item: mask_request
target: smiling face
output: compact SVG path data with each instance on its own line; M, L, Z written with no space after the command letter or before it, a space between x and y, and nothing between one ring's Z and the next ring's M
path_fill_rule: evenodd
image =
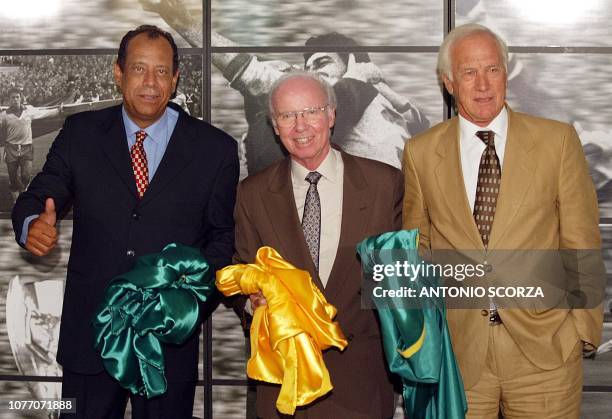
M310 170L316 170L330 151L330 129L334 126L335 116L335 109L328 107L315 121L307 122L303 115L297 114L294 125L285 127L278 126L274 118L273 123L275 131L293 160ZM285 81L275 90L271 100L275 115L287 112L295 112L310 108L321 108L327 105L327 97L325 92L318 82L312 79L305 77L296 76Z
M305 70L315 72L325 79L332 86L336 84L342 77L347 70L347 66L337 53L314 53L307 61L305 65Z
M506 91L507 76L503 64L502 57L497 44L490 34L478 32L455 42L450 51L451 56L453 81L443 76L444 84L449 93L453 95L460 115L478 126L485 127L497 116L504 106Z
M123 103L128 115L139 127L144 128L152 124L161 117L171 96L175 90L178 78L178 71L173 75L173 53L172 48L167 40L162 37L150 39L146 33L142 33L130 40L128 47L123 71L117 63L114 67L114 77L123 95Z

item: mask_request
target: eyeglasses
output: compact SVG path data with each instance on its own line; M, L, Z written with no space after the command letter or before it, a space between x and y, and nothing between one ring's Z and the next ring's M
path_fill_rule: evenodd
M317 107L307 108L300 111L286 112L277 114L275 118L278 126L285 127L290 127L296 124L298 114L301 115L307 123L313 123L318 122L323 114L327 109L330 105L326 105L322 107Z

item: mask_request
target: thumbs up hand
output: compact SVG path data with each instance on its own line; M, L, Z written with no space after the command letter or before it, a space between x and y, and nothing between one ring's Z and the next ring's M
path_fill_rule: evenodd
M36 256L40 256L47 255L55 246L57 242L57 230L55 226L57 218L54 200L51 198L47 198L44 211L35 219L29 224L28 234L25 245L26 249Z

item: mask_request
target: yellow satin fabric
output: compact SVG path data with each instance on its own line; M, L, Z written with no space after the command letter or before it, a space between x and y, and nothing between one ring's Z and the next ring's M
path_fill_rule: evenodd
M338 311L325 298L312 281L308 272L296 268L281 257L272 247L261 247L257 253L255 263L229 266L216 273L216 287L226 296L238 294L252 294L261 291L268 303L256 309L250 331L251 357L246 365L249 378L282 385L276 406L280 413L292 415L297 406L303 406L326 394L333 388L321 352L333 346L343 350L348 344L338 324L332 321Z

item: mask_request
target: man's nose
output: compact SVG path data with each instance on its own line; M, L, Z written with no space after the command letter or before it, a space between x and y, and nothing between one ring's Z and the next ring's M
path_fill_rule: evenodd
M295 130L298 131L302 131L306 129L308 125L308 124L303 113L297 113L295 119L296 117L295 124Z
M490 82L489 84L488 76L485 74L477 74L476 77L476 81L475 85L477 89L478 90L482 91L486 91L489 87Z
M155 83L155 75L153 71L145 71L143 81L145 85L154 85Z

